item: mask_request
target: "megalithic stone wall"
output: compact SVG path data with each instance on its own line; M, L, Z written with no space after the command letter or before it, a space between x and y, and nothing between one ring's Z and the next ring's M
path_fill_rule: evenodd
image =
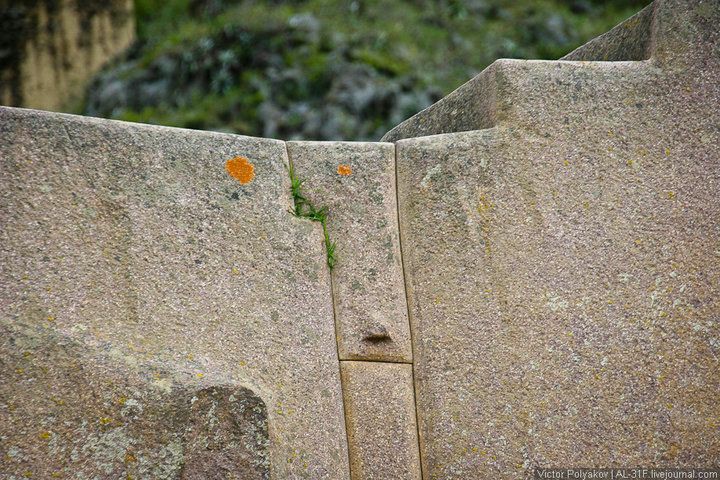
M532 477L534 467L618 467L647 466L720 468L720 216L720 3L712 1L658 0L641 13L558 61L500 60L451 95L390 131L382 143L289 142L143 125L0 107L0 478L518 479ZM301 194L318 208L327 206L327 236L336 244L334 269L328 267L322 225L294 215L290 170L303 181Z

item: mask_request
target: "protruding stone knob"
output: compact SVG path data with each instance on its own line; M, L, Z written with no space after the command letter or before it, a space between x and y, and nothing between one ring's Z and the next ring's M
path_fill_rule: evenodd
M364 335L363 340L375 343L380 342L392 340L385 326L378 325L369 329Z

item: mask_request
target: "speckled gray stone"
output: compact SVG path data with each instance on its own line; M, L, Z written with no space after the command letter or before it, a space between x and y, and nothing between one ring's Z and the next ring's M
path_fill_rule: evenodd
M412 366L404 364L376 362L342 361L341 365L351 469L351 478L355 480L376 479L409 480L421 480L421 475L415 413Z
M720 2L663 1L654 5L651 60L640 62L505 62L504 93L495 105L504 113L494 128L400 140L397 144L399 207L414 354L421 451L424 479L531 478L533 467L717 466L720 455L720 360L720 204L720 28ZM439 129L449 126L440 110Z
M329 280L319 225L292 216L285 146L280 141L132 124L18 109L0 108L0 308L4 335L0 357L2 474L19 477L27 472L35 478L59 476L162 478L244 478L250 465L261 478L341 479L349 475L344 418ZM226 172L225 161L241 154L254 165L254 180L244 185ZM237 410L246 390L249 410ZM81 353L65 354L66 344Z
M332 273L339 354L341 359L412 362L412 354L399 243L395 179L394 145L385 143L337 142L288 142L288 152L298 177L304 180L303 188L306 195L317 206L327 206L329 213L327 224L331 239L337 243L336 251L337 261Z

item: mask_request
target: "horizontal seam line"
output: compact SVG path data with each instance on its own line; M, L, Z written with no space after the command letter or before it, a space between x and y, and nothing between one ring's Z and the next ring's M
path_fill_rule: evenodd
M367 359L340 359L339 362L358 362L381 363L392 363L412 365L414 363L406 361L390 360Z

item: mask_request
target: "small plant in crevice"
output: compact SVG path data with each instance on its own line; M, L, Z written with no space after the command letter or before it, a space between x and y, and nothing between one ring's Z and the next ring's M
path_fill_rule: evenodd
M313 205L302 193L302 187L304 180L299 179L295 173L293 164L290 160L288 168L291 182L291 192L294 204L294 209L290 212L297 217L306 218L312 221L319 222L322 226L328 267L332 270L336 262L335 253L336 243L331 240L327 228L327 222L328 210L325 206L318 208Z

